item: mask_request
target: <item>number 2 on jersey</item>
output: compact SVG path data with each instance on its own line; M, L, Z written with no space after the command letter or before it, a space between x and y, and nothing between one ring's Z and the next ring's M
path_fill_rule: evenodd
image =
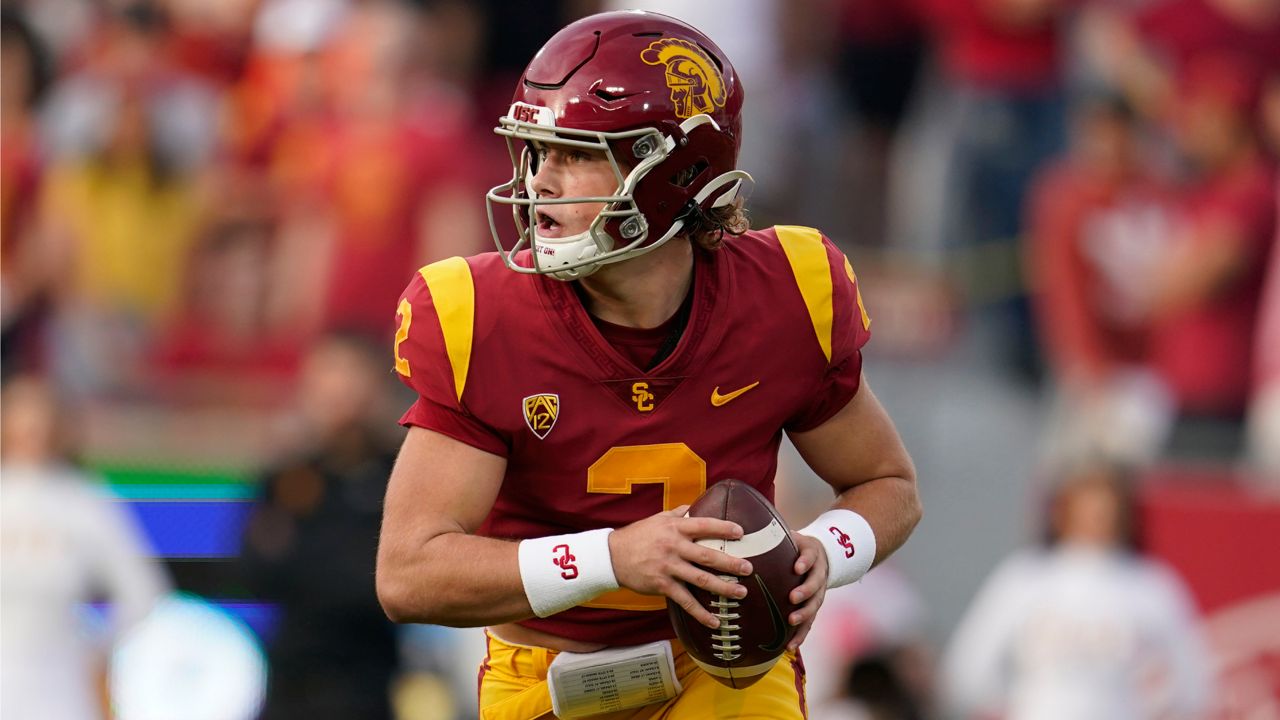
M394 346L395 370L405 377L411 377L411 371L408 361L400 355L400 345L408 338L410 325L412 321L412 306L407 299L402 299L397 309L397 314L401 318L400 323L395 335Z
M705 461L683 443L613 447L588 468L587 491L593 493L630 494L635 484L661 483L663 487L663 512L695 501L704 491L707 477ZM620 589L599 596L583 605L587 607L631 610L660 610L665 608L665 597L641 595L627 589Z

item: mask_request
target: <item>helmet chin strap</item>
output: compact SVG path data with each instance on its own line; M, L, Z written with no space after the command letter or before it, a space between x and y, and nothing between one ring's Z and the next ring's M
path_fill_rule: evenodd
M569 281L580 279L595 273L603 265L624 261L655 250L680 232L684 224L683 220L677 220L660 239L645 247L618 257L561 270L554 269L563 265L571 265L588 260L598 254L610 251L617 242L601 228L598 233L592 228L572 236L561 238L544 238L534 230L533 256L535 264L540 271L558 280ZM750 174L741 170L733 170L716 177L700 190L693 200L699 206L714 196L710 208L722 207L749 193L755 182ZM602 243L607 249L601 250Z
M593 230L590 228L580 233L562 238L544 238L534 230L533 259L539 270L557 280L570 281L589 276L598 270L603 263L589 263L562 270L556 270L555 268L588 260L601 252L600 244ZM600 232L611 248L614 243L611 237L602 231Z

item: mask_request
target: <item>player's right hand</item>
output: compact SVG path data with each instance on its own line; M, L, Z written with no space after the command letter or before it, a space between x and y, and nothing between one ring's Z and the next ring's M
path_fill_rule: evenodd
M719 620L697 601L683 583L688 583L717 594L740 599L746 595L746 586L721 579L717 574L745 576L751 574L751 564L747 561L695 543L698 538L740 539L744 531L738 524L724 520L702 517L684 517L689 506L685 505L641 520L616 530L608 536L615 577L621 586L642 594L666 596L707 627L718 628Z

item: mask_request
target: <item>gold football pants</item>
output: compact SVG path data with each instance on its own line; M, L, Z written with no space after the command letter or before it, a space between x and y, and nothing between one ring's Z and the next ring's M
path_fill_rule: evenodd
M668 701L622 711L594 716L590 720L707 720L711 719L770 720L804 720L807 716L804 694L805 677L802 661L789 650L763 678L748 688L740 690L728 688L697 667L677 640L671 640L676 672L684 691ZM508 643L486 632L488 651L479 673L480 720L529 720L553 718L551 698L546 681L548 667L557 654L554 650Z

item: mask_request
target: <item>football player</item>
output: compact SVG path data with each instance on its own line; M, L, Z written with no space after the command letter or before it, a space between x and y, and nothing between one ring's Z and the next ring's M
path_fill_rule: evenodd
M903 543L921 516L912 463L888 416L864 380L860 353L870 328L850 262L819 231L801 226L748 231L741 202L751 176L737 168L743 88L728 59L701 31L662 15L630 11L594 15L563 28L532 58L496 131L509 143L514 175L487 194L497 253L439 261L418 271L399 302L394 368L419 397L401 420L409 429L388 487L377 570L378 597L393 621L487 627L488 655L480 670L481 717L514 720L548 716L629 718L804 717L803 667L796 652L829 587L854 581ZM668 598L711 629L721 622L690 595L685 582L731 598L744 596L751 563L694 541L741 538L742 528L731 522L683 516L709 483L736 477L772 498L778 448L784 431L836 496L831 509L798 534L795 572L806 577L790 598L800 607L785 620L801 628L782 659L747 690L728 689L690 659L675 639L665 608ZM604 652L633 679L573 676L582 653ZM511 216L518 241L508 248L498 221Z

